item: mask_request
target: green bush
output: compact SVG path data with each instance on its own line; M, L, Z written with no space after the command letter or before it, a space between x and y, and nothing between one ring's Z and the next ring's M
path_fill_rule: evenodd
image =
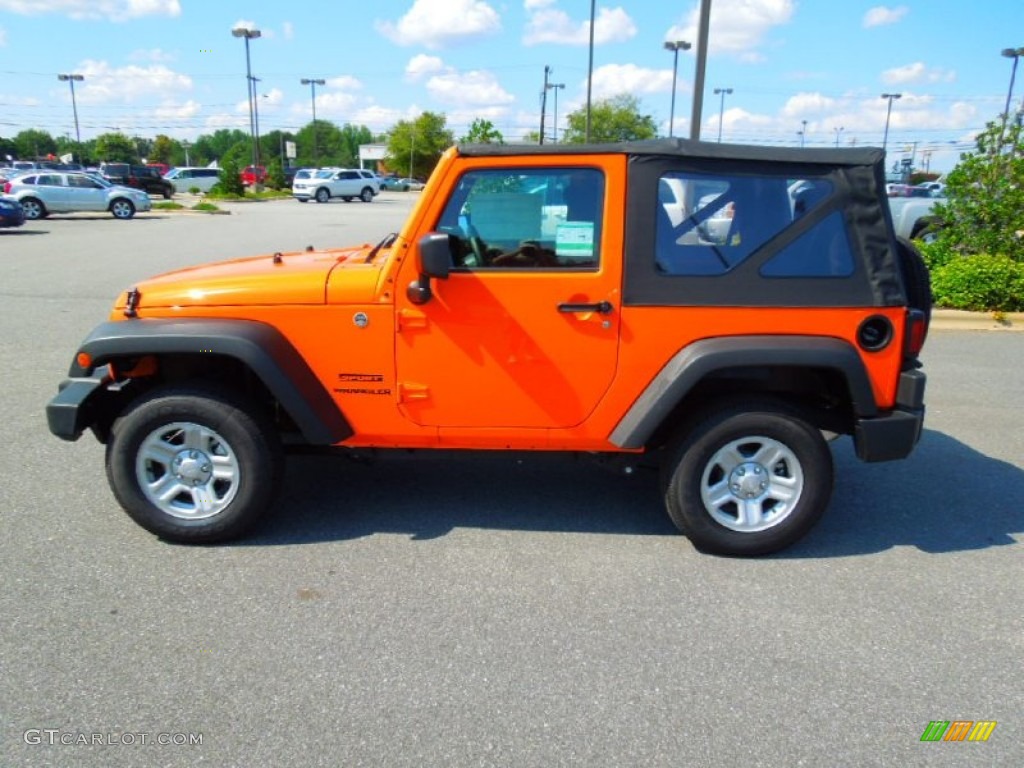
M935 271L944 266L952 260L960 257L950 244L944 240L939 240L931 242L915 241L915 244L919 250L930 272L934 275Z
M938 306L956 309L978 311L1000 311L1005 312L1024 311L1024 265L1007 256L974 255L950 259L933 270L931 276L933 296Z

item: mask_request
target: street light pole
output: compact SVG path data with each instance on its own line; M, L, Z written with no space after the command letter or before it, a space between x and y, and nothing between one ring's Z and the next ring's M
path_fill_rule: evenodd
M1001 51L1002 56L1013 59L1013 63L1011 71L1011 75L1004 112L1004 122L1009 119L1009 113L1013 90L1016 70L1019 58L1024 54L1024 47L1018 48L1006 48Z
M883 141L883 153L886 149L887 145L887 138L888 134L893 100L902 98L902 93L883 93L880 97L888 100L887 111Z
M252 146L252 164L255 168L259 164L257 132L254 103L255 89L251 71L251 64L249 40L261 37L261 30L242 27L237 27L232 30L232 36L244 38L245 44L247 75L247 94L249 109Z
M670 114L670 129L669 138L673 137L674 133L674 114L677 85L678 55L679 50L689 50L691 47L691 42L681 41L668 41L664 42L664 48L673 52L673 75Z
M84 76L80 74L58 74L58 81L67 81L70 86L76 136L76 143L80 151L81 139L80 141L79 123L77 113L77 109L74 85L74 81L84 81Z
M806 126L808 121L805 119L801 121L802 125L802 128L800 132L801 141L800 145L803 149L805 145L806 131Z
M839 147L840 135L844 129L844 127L835 127L834 130L836 135L835 144L837 148Z
M718 143L721 143L724 112L724 99L727 94L733 94L733 88L715 88L714 91L715 96L720 94L720 111L719 120Z
M311 85L311 101L313 121L312 129L313 135L313 145L314 167L318 167L317 125L315 103L315 93L316 85L325 85L325 79L302 78L299 82L303 85Z

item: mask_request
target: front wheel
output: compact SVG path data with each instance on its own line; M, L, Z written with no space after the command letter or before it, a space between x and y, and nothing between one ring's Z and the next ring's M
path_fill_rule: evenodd
M364 203L369 203L373 201L374 195L372 189L367 187L361 191L360 198Z
M283 456L279 440L268 420L254 407L225 392L200 385L159 389L142 398L114 422L106 454L107 479L120 505L142 527L167 540L186 543L211 543L235 538L251 528L270 507L279 486L283 468Z
M116 199L110 205L110 211L115 218L124 220L131 219L135 214L135 207L131 202L125 199Z
M788 547L805 535L822 516L830 500L833 481L832 456L820 432L781 403L768 402L724 404L693 427L669 455L666 465L665 501L670 518L699 550L717 554L747 556L767 554Z
M325 188L319 188L315 194L315 198L318 203L325 203L329 202L331 196L329 191Z

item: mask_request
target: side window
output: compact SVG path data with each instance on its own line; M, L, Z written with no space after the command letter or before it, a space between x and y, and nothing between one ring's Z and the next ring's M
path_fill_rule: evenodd
M854 273L854 263L843 217L839 211L835 211L799 237L774 256L761 267L760 274L765 277L815 277L819 278L848 277Z
M339 178L345 180L351 180L359 178L358 174L354 171L345 171L339 174Z
M438 231L452 235L454 265L457 269L571 268L596 269L599 264L604 196L604 176L599 170L580 168L517 169L470 171L460 179L436 227Z
M90 178L83 176L69 175L67 178L68 182L68 186L73 188L94 189L101 188L99 184Z
M45 186L52 186L57 187L64 186L62 177L58 175L40 175L38 178L38 185Z
M658 271L671 276L709 276L726 274L748 259L754 252L822 202L832 191L830 182L819 180L795 180L770 176L733 176L671 172L659 179L659 204L656 211L655 234L655 260Z

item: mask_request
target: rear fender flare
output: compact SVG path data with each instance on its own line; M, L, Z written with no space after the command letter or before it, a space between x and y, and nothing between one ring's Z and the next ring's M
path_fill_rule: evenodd
M878 413L869 376L856 350L848 343L835 338L808 336L738 336L697 341L676 353L648 385L614 429L609 439L612 444L623 449L643 448L661 424L689 392L707 375L726 369L772 366L787 366L832 369L839 371L848 385L854 413L860 417L872 417Z

